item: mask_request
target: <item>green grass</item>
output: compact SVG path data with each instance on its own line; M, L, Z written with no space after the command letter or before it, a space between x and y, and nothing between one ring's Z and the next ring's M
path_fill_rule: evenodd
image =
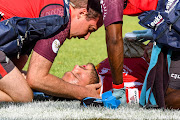
M90 38L88 40L80 39L76 39L66 40L63 45L60 49L58 54L55 60L51 69L50 73L60 77L64 74L64 72L72 70L75 64L81 65L85 64L89 62L95 64L95 65L102 61L103 59L107 58L107 54L105 37L105 33L104 26L103 26L95 32L91 34ZM140 30L145 29L139 25L138 22L139 21L137 17L134 17L124 16L123 30L123 37L125 33L130 32L134 30ZM25 68L26 70L28 64L27 64Z
M140 26L138 22L139 22L139 19L136 17L128 16L124 16L123 19L123 36L126 34L124 33L131 32L134 30L144 30L145 28L141 26Z

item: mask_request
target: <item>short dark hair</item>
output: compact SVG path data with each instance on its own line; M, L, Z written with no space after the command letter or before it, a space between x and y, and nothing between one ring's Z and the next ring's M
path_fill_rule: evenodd
M93 68L91 71L91 76L89 84L99 83L99 76L96 69L95 70L95 66L91 63L87 63L90 64L94 67Z
M70 2L71 2L75 5L74 8L86 8L88 13L87 15L87 19L95 19L101 15L101 8L100 1L98 0L70 0Z

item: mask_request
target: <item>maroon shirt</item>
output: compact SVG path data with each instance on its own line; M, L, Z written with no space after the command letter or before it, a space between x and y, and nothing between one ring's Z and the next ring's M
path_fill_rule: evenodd
M127 103L139 103L139 100L141 91L145 77L146 73L147 70L149 65L148 64L143 58L124 58L123 73L123 79L124 85L126 88L126 97ZM101 94L112 89L112 77L110 69L110 67L109 63L108 58L99 63L96 67L97 70L99 75L100 75L101 81L103 85L101 88L101 90L100 94Z
M57 54L59 49L63 44L67 37L68 37L70 28L70 23L69 21L67 27L65 26L66 27L61 27L61 29L60 33L59 33L53 37L46 39L39 40L36 44L33 50L50 61L53 62ZM64 14L64 8L62 6L58 5L48 5L50 6L46 6L41 12L40 16L54 15L54 14L57 15L63 16Z
M111 24L115 22L122 21L123 21L123 14L124 0L101 0L101 10L103 14L103 18L105 27L106 27Z
M146 73L149 65L144 59L145 58L124 58L123 73L123 81L125 85L128 85L129 82L132 82L143 83L145 78ZM96 67L97 70L99 75L102 77L103 81L103 92L110 91L108 90L112 89L112 77L110 69L110 67L109 62L107 57L106 59L99 63Z

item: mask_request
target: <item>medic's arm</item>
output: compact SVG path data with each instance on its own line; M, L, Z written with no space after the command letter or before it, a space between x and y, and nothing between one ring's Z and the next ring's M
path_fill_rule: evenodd
M39 54L37 52L33 51L29 66L27 73L27 79L28 83L32 89L43 92L47 94L59 97L71 98L75 98L80 100L86 97L96 97L98 98L99 96L96 91L96 89L100 87L102 85L98 84L94 84L94 86L88 87L83 87L66 82L60 78L57 77L49 73L50 69L52 65L52 62L51 62Z
M106 40L108 56L111 69L111 71L113 79L113 83L116 84L122 84L123 82L122 74L123 70L123 62L124 56L123 51L123 47L122 30L122 22L118 22L114 23L106 27Z
M111 71L113 79L113 84L114 84L118 85L123 83L122 73L123 71L123 56L124 58L123 51L123 45L122 32L123 14L124 4L124 0L115 0L111 1L107 0L103 0L99 3L101 3L101 7L103 15L103 19L106 31L106 40L108 56L111 69Z

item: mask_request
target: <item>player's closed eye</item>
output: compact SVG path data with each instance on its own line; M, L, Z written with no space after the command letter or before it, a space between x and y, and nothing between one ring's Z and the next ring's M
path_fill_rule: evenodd
M95 32L97 30L95 28L91 27L89 28L89 32Z

